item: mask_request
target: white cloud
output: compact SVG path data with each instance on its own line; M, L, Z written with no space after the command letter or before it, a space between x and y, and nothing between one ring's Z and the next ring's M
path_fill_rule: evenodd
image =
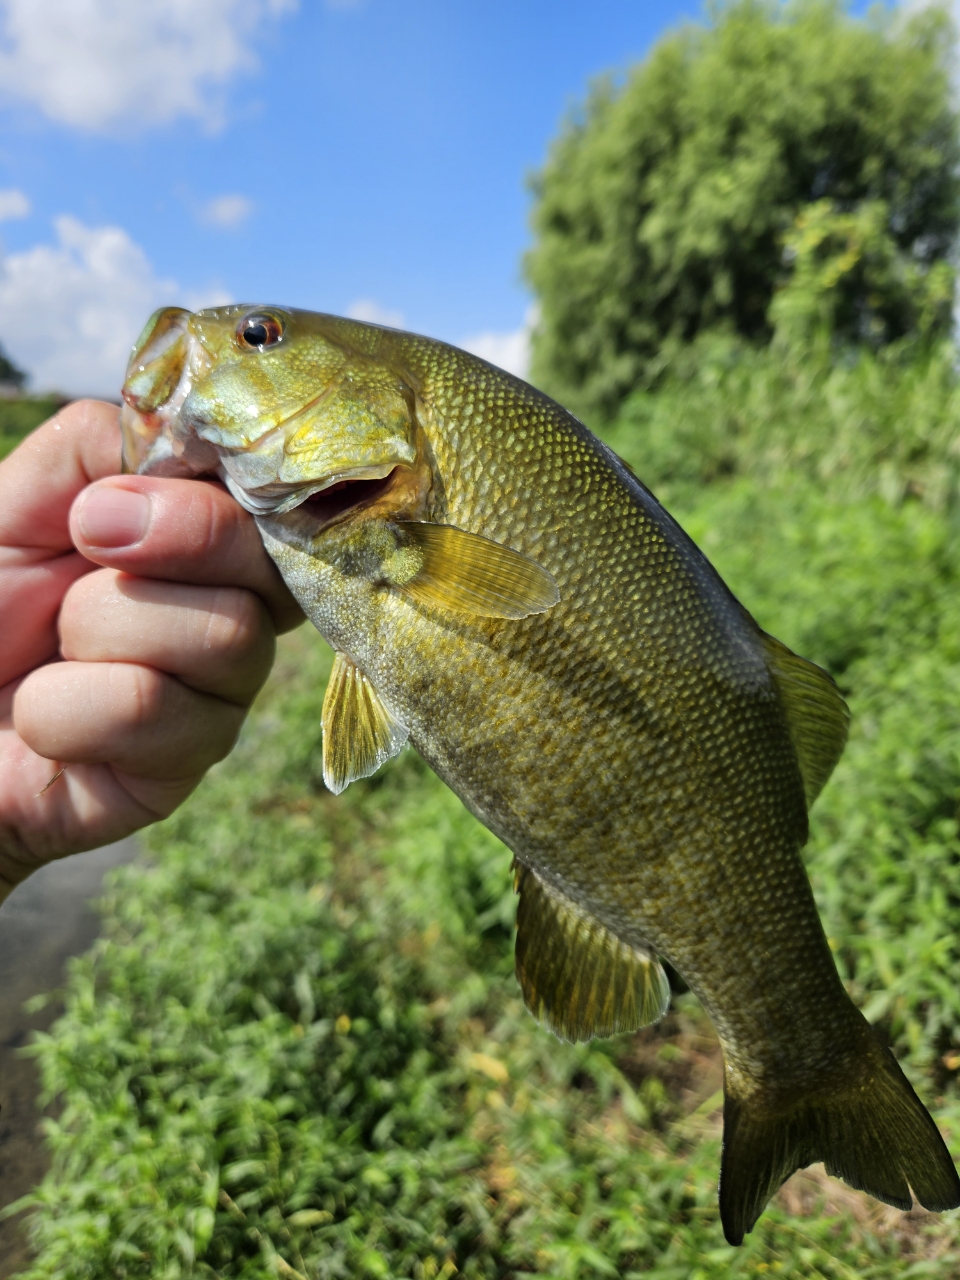
M520 328L508 332L492 331L481 332L463 339L459 344L462 348L519 377L527 378L530 361L530 336L537 319L537 307L529 307L524 323Z
M235 74L256 68L255 39L265 19L295 10L299 0L0 0L0 85L5 96L29 102L54 121L94 131L165 123L179 116L195 116L213 128L223 120L223 88Z
M404 328L405 318L402 312L389 309L370 299L356 299L347 309L347 317L357 320L397 328Z
M182 296L178 297L177 305L181 305L190 311L197 311L210 308L216 308L236 303L238 299L235 294L218 285L214 285L197 290L187 290Z
M24 193L16 189L0 190L0 222L25 217L31 212L31 203Z
M28 371L35 390L58 390L66 394L99 394L117 398L132 343L155 307L178 301L176 283L158 278L142 249L119 226L90 228L71 217L56 218L57 243L40 245L0 258L0 313L7 317L2 336L3 346L14 362Z
M226 229L236 228L249 216L253 209L253 202L248 198L239 194L225 194L209 200L200 210L200 219L207 224Z

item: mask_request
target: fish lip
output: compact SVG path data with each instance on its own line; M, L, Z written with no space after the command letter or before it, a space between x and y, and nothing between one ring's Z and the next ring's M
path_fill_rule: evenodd
M400 464L392 462L378 465L341 469L324 477L297 483L279 482L262 486L257 489L245 489L229 473L222 461L218 473L231 493L244 508L255 516L278 517L298 511L315 498L339 484L362 484L376 487L375 494L372 488L367 488L352 495L354 500L340 510L333 504L330 515L319 519L316 511L306 512L314 523L318 522L317 531L356 509L367 500L384 492Z

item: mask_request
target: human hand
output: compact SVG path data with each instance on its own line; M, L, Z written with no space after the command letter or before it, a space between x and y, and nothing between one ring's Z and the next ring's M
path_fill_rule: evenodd
M234 743L244 717L272 664L276 634L299 624L303 617L264 550L255 523L218 484L119 475L120 439L117 408L96 401L72 403L31 435L0 466L0 898L44 862L121 838L171 813Z

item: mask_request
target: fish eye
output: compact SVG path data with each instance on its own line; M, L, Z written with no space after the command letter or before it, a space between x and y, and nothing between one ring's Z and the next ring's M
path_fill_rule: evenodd
M283 325L277 317L269 313L254 312L244 316L237 326L236 334L239 345L261 351L280 342L283 336Z

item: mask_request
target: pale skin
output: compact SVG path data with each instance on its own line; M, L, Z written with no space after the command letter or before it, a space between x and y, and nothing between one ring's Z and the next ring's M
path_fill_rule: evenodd
M276 635L297 625L303 618L263 546L253 520L218 484L120 475L120 436L116 406L85 400L65 407L0 464L0 901L36 868L55 859L118 840L170 814L233 745L248 708L271 668Z

